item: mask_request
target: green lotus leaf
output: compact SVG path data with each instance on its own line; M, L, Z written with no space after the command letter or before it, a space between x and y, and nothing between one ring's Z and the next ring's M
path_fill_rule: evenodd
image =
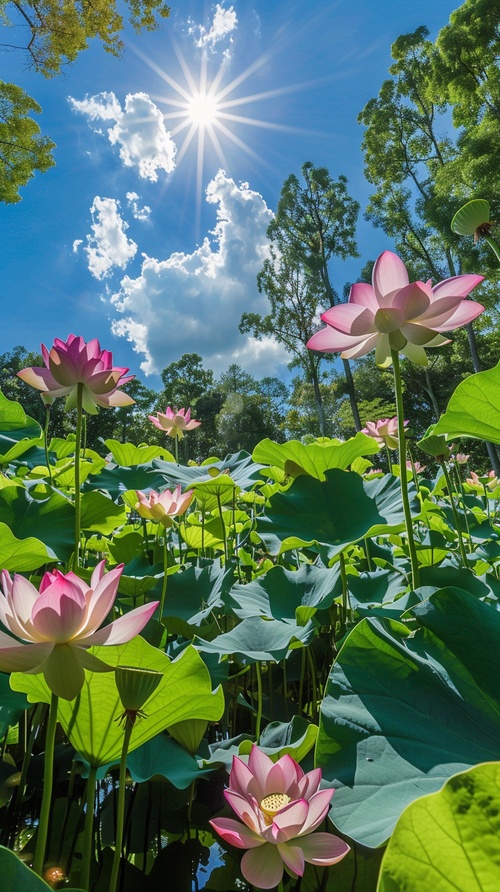
M222 549L224 542L224 528L219 516L206 521L199 520L194 514L188 516L188 521L180 524L179 528L183 538L189 547L198 550L210 548Z
M276 761L288 753L295 761L300 762L313 748L317 738L318 730L317 726L308 722L302 716L294 715L290 723L278 722L270 722L262 732L259 741L259 748ZM242 742L239 747L239 753L248 755L252 747L252 742L247 740Z
M451 227L452 231L460 235L473 235L479 226L490 221L490 207L488 201L481 199L475 199L468 202L456 212L451 222Z
M448 440L458 437L467 436L500 444L500 362L491 369L470 376L458 385L449 401L446 411L434 427L434 434L445 434Z
M377 892L393 892L404 889L420 892L483 892L500 888L500 761L478 765L451 777L440 791L423 797L409 805L399 819L383 859Z
M33 447L42 445L42 431L40 425L26 414L20 403L8 399L4 394L0 392L0 463L5 465L17 459Z
M147 464L157 457L167 461L175 461L174 457L170 451L158 445L145 445L139 446L129 443L122 443L114 439L108 439L103 442L109 451L110 451L114 461L121 467L130 467Z
M497 682L500 669L499 650L500 616L495 607L458 588L444 588L408 611L421 627L415 632L397 621L370 618L362 620L350 633L330 674L322 707L316 757L325 777L336 789L330 816L341 832L369 847L382 845L389 837L403 809L416 798L437 791L452 774L498 756L500 744L500 696Z
M0 523L7 524L13 535L23 540L33 537L44 543L51 559L67 560L74 546L74 534L75 514L73 505L59 493L53 492L46 498L35 498L22 486L10 486L0 489Z
M279 444L269 439L262 440L255 448L252 456L254 461L275 466L284 470L291 476L295 477L303 474L307 474L319 480L325 480L325 471L334 468L345 470L350 466L355 459L361 456L373 454L380 451L380 447L375 440L363 433L357 433L355 437L351 438L345 442L327 440L306 445L294 439L284 444Z
M148 741L132 752L127 759L127 766L134 781L143 782L156 775L164 776L178 789L185 789L200 778L206 778L213 774L214 767L200 768L196 759L173 739L163 734L158 734L155 738Z
M154 468L163 474L165 480L176 485L180 485L185 489L191 488L193 484L212 480L219 475L229 476L235 485L242 489L251 489L260 479L260 472L263 466L255 464L248 452L242 451L241 452L226 456L225 460L214 460L210 459L199 466L182 466L157 460L153 462Z
M28 537L24 539L18 539L12 532L9 526L0 522L0 567L11 572L28 572L36 570L44 564L54 560L54 554L38 538Z
M2 886L3 892L13 892L17 890L24 892L49 892L52 888L22 861L16 853L0 845L0 873L2 877ZM65 887L66 892L83 892L83 890Z
M0 740L7 733L9 726L16 724L23 713L30 705L24 694L13 691L9 684L9 676L0 672Z
M105 468L98 474L91 474L86 480L84 486L85 491L97 489L107 491L113 500L117 500L122 494L130 490L148 491L152 489L158 491L165 488L165 480L163 476L152 469L152 463L147 463L130 468L124 467Z
M235 569L233 564L229 562L226 566L221 566L220 561L214 561L201 568L192 566L181 572L177 573L168 580L167 593L163 614L167 627L172 617L181 619L194 628L199 627L215 609L219 615L226 612L224 605L224 596L230 589L235 579Z
M173 663L166 655L138 636L124 646L91 648L91 652L110 666L121 665L152 669L163 673L164 679L144 706L147 717L136 721L131 735L130 752L171 725L188 718L201 718L215 722L221 717L224 707L224 699L221 687L212 693L210 675L201 657L193 647L187 647ZM59 700L58 718L71 744L89 764L98 767L119 760L123 739L123 729L118 719L123 712L113 672L86 673L84 688L74 701ZM25 692L31 702L50 702L51 694L41 674L35 675L12 673L11 680L12 689Z
M82 494L81 501L81 528L86 531L93 532L99 532L103 535L109 535L114 532L117 528L125 524L127 519L125 508L118 505L109 498L100 492L88 492Z
M266 510L266 517L258 519L257 530L271 554L277 554L292 548L315 544L329 546L329 557L333 556L343 550L347 545L367 536L373 536L392 531L400 531L405 527L399 480L390 474L371 481L363 480L357 473L333 469L325 472L325 482L306 476L299 476L286 492L273 495ZM413 500L412 509L417 514L417 503ZM414 495L414 489L410 485L410 493Z
M295 621L297 609L311 607L313 611L329 609L335 597L341 596L340 571L339 563L329 570L304 564L296 571L290 571L280 566L274 567L264 575L247 584L235 584L226 599L226 604L231 607L235 614L242 619L253 616L262 616L279 620Z
M231 631L220 635L210 642L197 637L196 645L202 652L217 653L222 657L233 653L242 663L252 663L269 660L277 662L284 659L294 642L300 642L305 645L309 644L314 635L314 625L310 622L304 626L300 626L293 623L281 622L277 620L266 620L260 617L252 617L244 620Z

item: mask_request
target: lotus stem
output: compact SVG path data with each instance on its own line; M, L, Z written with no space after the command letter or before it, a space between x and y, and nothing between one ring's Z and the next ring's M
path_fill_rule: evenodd
M460 528L460 520L454 498L453 497L453 489L451 479L445 462L443 459L440 463L445 478L456 528L458 539L460 553L463 565L466 569L468 567L467 558L461 529Z
M342 606L344 627L346 627L348 622L348 614L350 614L350 604L346 569L345 556L342 551L339 556L340 569L341 573L342 593Z
M52 692L46 731L43 792L39 820L37 839L33 867L35 873L42 876L46 850L50 815L53 783L54 759L54 752L58 706L58 697Z
M76 435L75 462L74 476L75 488L75 536L73 562L73 571L79 566L80 539L81 531L81 518L80 514L81 510L80 475L80 462L83 406L82 408L83 389L83 383L77 384L77 412Z
M309 646L307 649L307 656L310 668L311 684L312 689L311 694L312 707L311 710L311 718L313 722L317 722L317 703L318 699L317 692L316 674L317 674L315 661L313 653Z
M391 453L388 447L386 445L385 447L386 454L388 465L388 470L391 475L392 473L392 462Z
M225 560L227 563L228 557L227 538L225 526L223 518L222 505L220 495L218 492L216 496L218 507L222 527L222 531L224 550L224 554Z
M51 406L49 404L45 406L45 414L44 437L44 448L49 480L50 484L52 484L52 477L50 464L49 460L48 439L48 434L50 422L50 412Z
M412 573L412 583L414 590L420 585L418 559L413 532L406 469L406 439L404 425L404 414L401 377L398 351L392 349L391 353L393 368L395 392L397 411L400 475L401 491Z
M299 686L298 705L298 714L301 715L303 710L303 696L304 686L305 672L306 658L305 647L302 647L301 660L301 666Z
M166 595L167 583L168 558L167 537L167 531L168 530L164 529L163 544L163 552L164 574L160 599L159 610L159 617L160 623L162 619Z
M91 764L86 786L86 812L83 839L82 869L80 877L80 885L86 892L90 887L90 873L93 854L95 795L96 787L97 767Z
M458 487L457 487L460 492L460 496L463 510L465 525L467 529L469 553L473 553L474 550L470 533L470 529L468 519L467 505L465 499L465 494L461 477L458 463L455 458L454 465L455 477L457 481Z
M258 741L260 737L262 720L263 706L263 698L262 679L260 662L258 660L255 664L257 687L257 704L256 727L255 733L256 741Z
M133 726L133 723L127 715L125 722L125 727L119 771L119 784L116 817L115 847L109 889L109 892L116 892L119 874L123 844L124 830L125 804L126 782L126 765L128 749Z

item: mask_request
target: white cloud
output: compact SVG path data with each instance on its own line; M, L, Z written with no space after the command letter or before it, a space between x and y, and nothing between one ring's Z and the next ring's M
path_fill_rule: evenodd
M113 199L95 196L91 209L93 222L91 226L92 234L88 234L86 238L87 245L83 249L87 256L89 270L94 277L100 280L111 274L114 267L125 268L127 264L135 255L137 251L137 244L132 240L127 238L126 231L128 224L121 217L119 211L119 202ZM73 251L77 252L79 247L83 242L77 239L73 243Z
M220 4L216 4L213 19L211 24L208 28L203 25L196 25L193 20L189 20L188 34L195 37L195 45L200 48L207 47L214 49L216 43L222 40L232 33L236 29L238 20L233 5L226 9Z
M145 355L141 368L147 374L159 372L167 365L189 352L199 353L207 366L219 373L235 362L260 377L276 373L276 366L289 360L283 348L273 342L264 343L240 334L237 327L244 311L253 311L263 314L268 312L268 300L257 291L256 278L268 253L267 230L272 214L261 195L251 190L246 183L238 185L221 170L207 187L207 201L217 205L217 222L214 230L192 254L177 252L163 261L143 254L142 272L136 279L126 276L122 279L120 291L112 296L111 301L119 316L112 324L113 333L128 338L136 352Z
M140 208L139 203L139 195L135 192L127 192L126 195L128 206L131 210L133 217L142 222L149 220L151 212L151 209L147 204Z
M162 113L146 93L140 92L126 95L124 110L113 92L103 92L79 101L69 97L69 101L74 109L87 115L90 122L105 121L115 121L114 125L107 130L108 138L112 145L118 145L120 158L125 166L135 168L141 177L156 183L159 171L172 172L175 167L176 146L172 139L170 132L166 130ZM98 133L103 131L98 127L93 127Z

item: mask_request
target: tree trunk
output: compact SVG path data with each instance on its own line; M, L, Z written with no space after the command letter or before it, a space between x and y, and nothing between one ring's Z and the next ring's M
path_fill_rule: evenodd
M311 367L311 375L318 411L320 433L322 437L325 437L325 416L324 409L318 377L316 368Z
M346 379L350 404L356 431L359 432L361 429L361 423L355 394L354 385L349 360L343 359L344 374Z

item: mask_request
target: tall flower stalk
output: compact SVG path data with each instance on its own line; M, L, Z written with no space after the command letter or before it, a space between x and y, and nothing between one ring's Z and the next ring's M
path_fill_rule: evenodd
M418 587L419 579L418 563L412 524L406 472L406 456L402 391L399 358L399 352L418 365L427 366L428 360L424 348L440 346L450 342L442 334L469 323L484 311L482 304L464 299L483 280L482 276L467 274L449 278L432 287L430 281L410 283L408 273L402 260L392 252L384 251L373 265L372 284L356 283L351 287L348 303L330 308L320 317L327 325L312 336L307 345L310 349L332 353L341 352L342 359L358 359L375 349L375 363L384 369L393 364L397 411L401 490L414 588Z
M81 459L81 447L83 407L82 403L83 395L83 383L77 384L76 405L77 418L76 427L76 436L75 459L74 475L75 487L75 533L73 563L73 569L76 569L79 565L81 530L81 467L80 463Z
M57 722L58 698L56 694L52 693L46 730L43 790L40 812L36 846L33 867L35 873L42 876L46 850L52 796L54 765L54 751Z
M417 552L413 532L406 466L406 445L402 387L399 358L398 351L392 350L392 357L395 393L397 412L401 492L411 567L413 588L419 588L419 569Z

